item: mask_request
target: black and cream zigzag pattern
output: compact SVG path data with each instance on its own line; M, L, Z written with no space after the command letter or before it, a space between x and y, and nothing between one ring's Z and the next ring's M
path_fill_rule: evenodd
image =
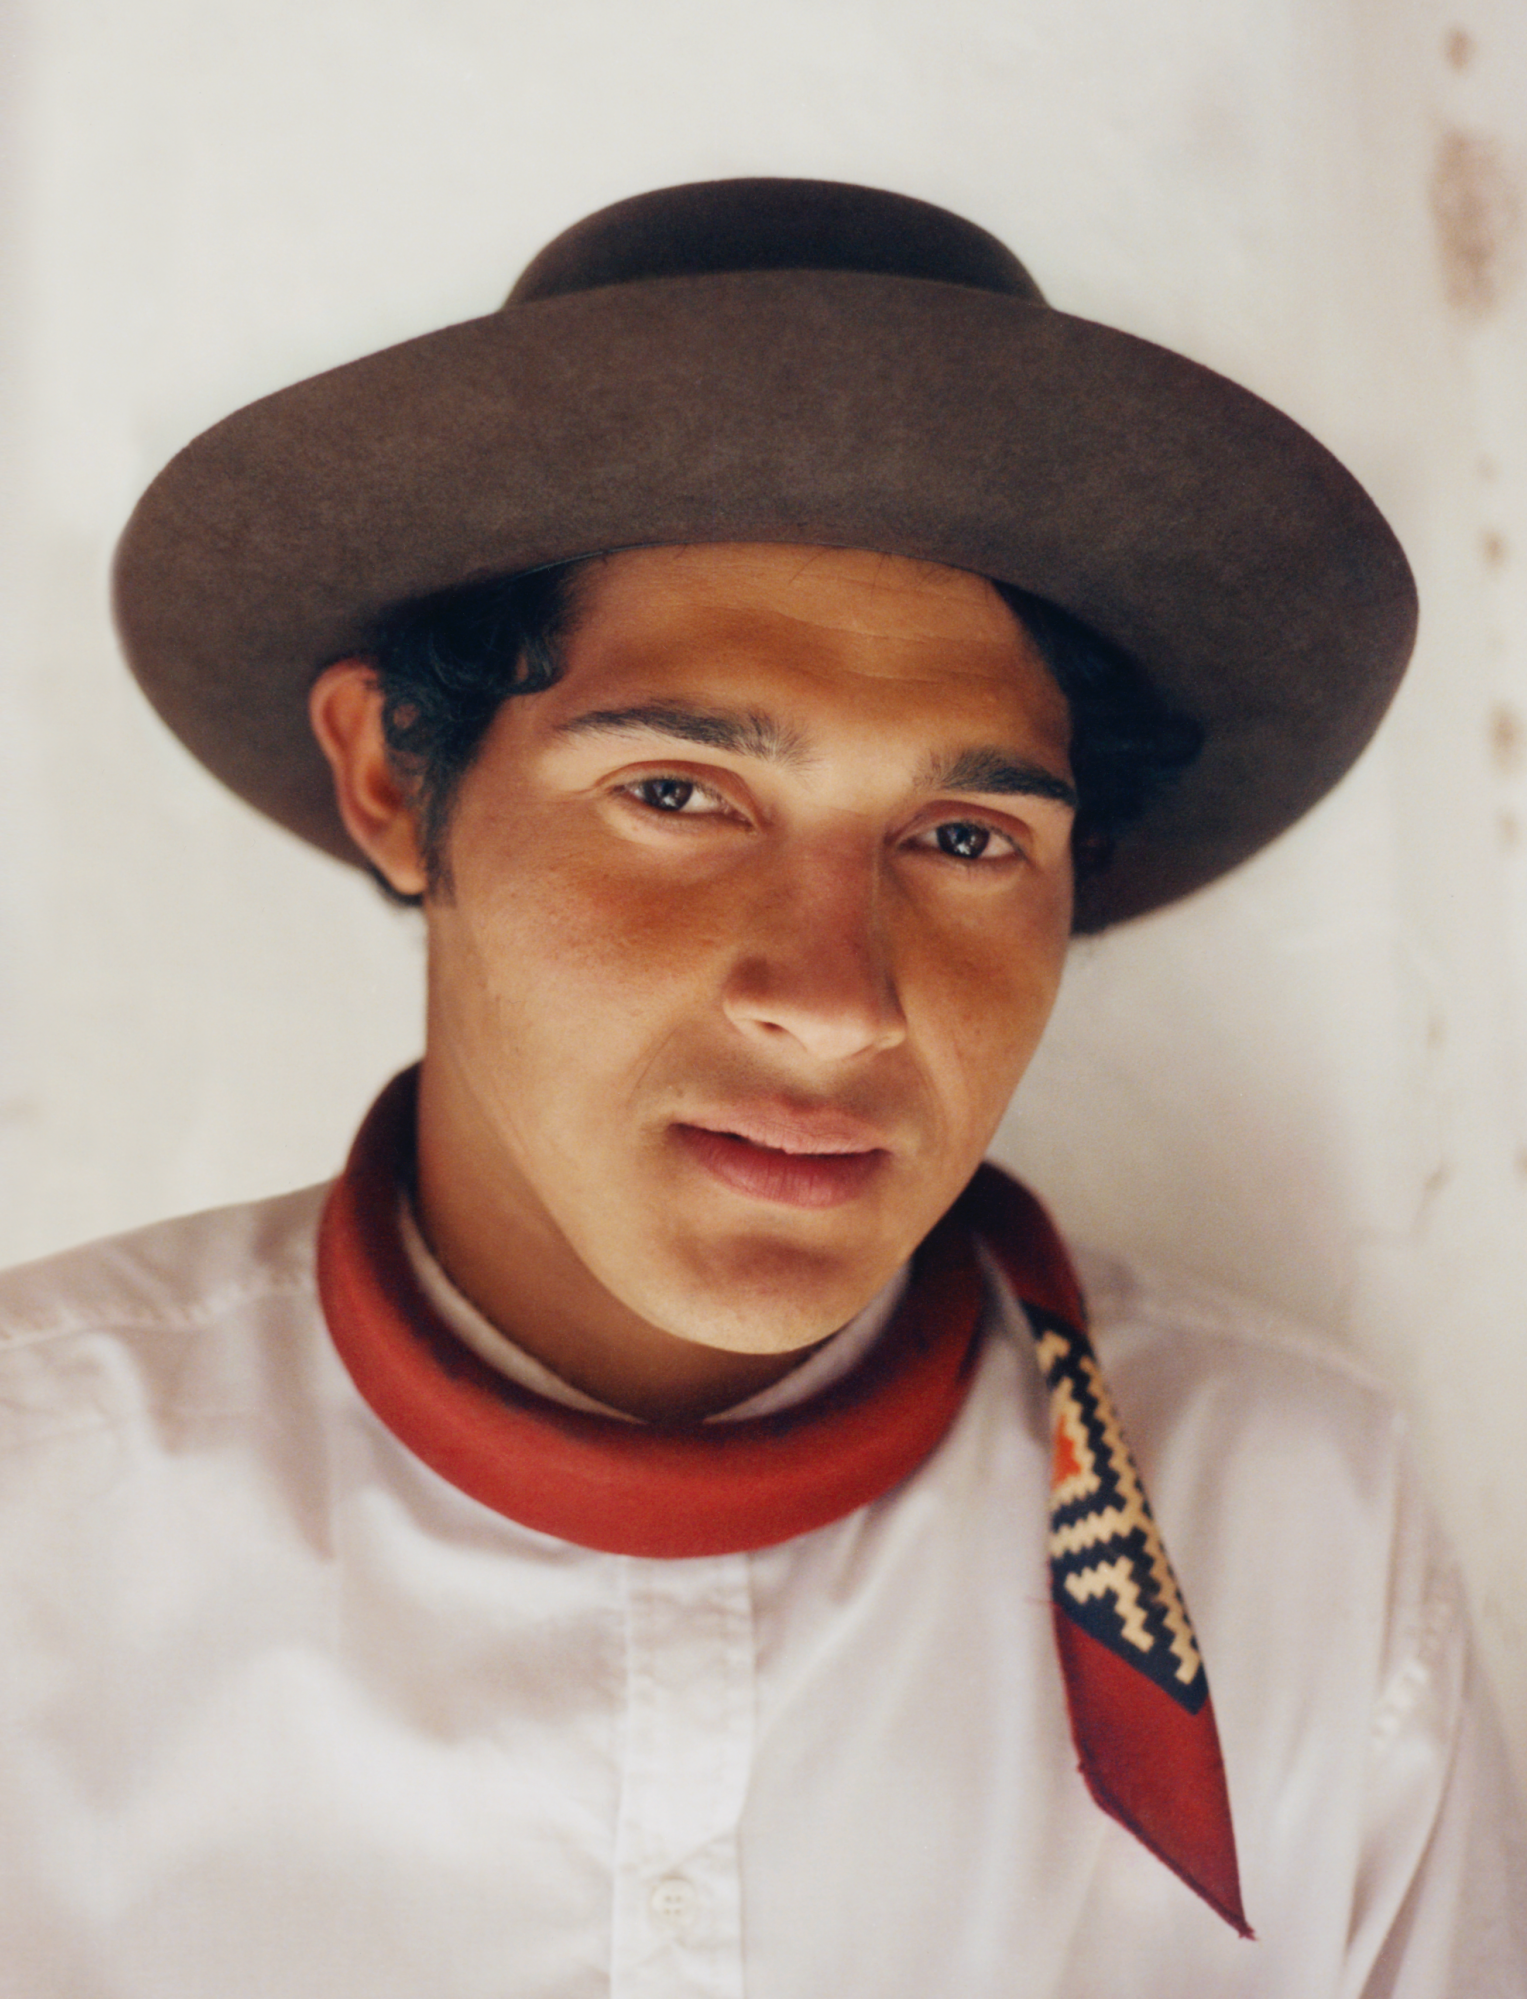
M1049 1392L1052 1446L1052 1479L1049 1548L1053 1600L1064 1613L1126 1662L1140 1670L1190 1713L1197 1713L1207 1696L1207 1683L1191 1623L1100 1369L1085 1337L1059 1319L1025 1306L1035 1337L1037 1358Z

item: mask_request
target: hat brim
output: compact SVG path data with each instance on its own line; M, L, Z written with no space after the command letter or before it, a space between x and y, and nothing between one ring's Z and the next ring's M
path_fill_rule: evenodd
M374 354L250 405L192 442L160 475L137 506L117 552L115 611L128 660L149 698L192 753L249 803L328 852L356 862L305 714L308 688L323 665L364 646L390 604L465 581L642 543L776 541L867 548L975 570L1050 598L1136 655L1168 699L1204 726L1201 758L1122 840L1110 868L1080 889L1078 929L1096 929L1178 898L1230 869L1298 818L1338 780L1373 733L1409 657L1416 622L1415 589L1400 546L1359 484L1301 427L1226 379L1152 344L1028 301L952 284L853 272L772 270L630 282L516 306Z

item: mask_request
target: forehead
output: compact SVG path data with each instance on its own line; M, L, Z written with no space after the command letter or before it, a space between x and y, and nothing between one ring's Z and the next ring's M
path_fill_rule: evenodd
M1027 633L989 581L970 572L867 551L773 544L720 544L643 548L594 559L575 574L562 694L580 699L595 681L625 694L722 694L764 681L776 698L870 718L933 708L970 720L1023 718L1034 731L1065 743L1069 722L1066 704Z

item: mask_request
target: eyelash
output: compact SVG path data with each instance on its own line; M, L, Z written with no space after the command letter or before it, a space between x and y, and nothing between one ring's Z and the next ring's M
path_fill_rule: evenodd
M676 773L660 773L640 778L620 787L621 791L655 815L664 817L701 816L686 814L682 808L666 808L641 795L653 787L668 786L685 788L693 795L721 808L717 816L734 816L729 803L719 791L697 779Z
M918 838L927 833L935 837L946 828L970 829L1004 843L1004 851L989 855L985 848L977 855L962 855L950 853L941 847L921 848L920 851L930 851L960 867L974 868L1020 857L1023 851L1014 835L979 818L964 818L942 821L923 829Z
M921 829L914 839L919 851L932 852L962 868L975 868L1022 855L1023 850L1014 834L978 816L941 821ZM638 779L620 787L619 791L652 816L674 819L685 817L737 817L724 795L698 779L675 773L660 773ZM920 845L926 836L935 839L944 828L970 828L1004 844L1004 851L997 854L957 855L942 848ZM651 788L662 786L685 788L690 794L679 807L663 807L644 795ZM722 809L714 814L689 814L683 809L696 797Z

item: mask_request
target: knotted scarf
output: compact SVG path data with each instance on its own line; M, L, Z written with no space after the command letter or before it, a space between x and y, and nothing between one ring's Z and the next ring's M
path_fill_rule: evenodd
M458 1489L517 1522L587 1548L640 1557L688 1557L755 1550L817 1529L883 1496L918 1469L953 1425L974 1376L987 1310L977 1243L983 1244L1024 1309L1049 1395L1052 1448L1049 1561L1055 1640L1081 1772L1095 1799L1244 1935L1250 1934L1242 1908L1225 1776L1208 1688L1190 1620L1086 1331L1083 1298L1062 1243L1035 1197L987 1163L915 1253L908 1289L891 1323L855 1370L807 1402L751 1419L676 1427L640 1426L544 1400L492 1369L453 1334L424 1295L402 1240L397 1203L413 1154L416 1071L394 1078L367 1116L323 1213L318 1250L319 1292L333 1341L363 1398L399 1441Z

